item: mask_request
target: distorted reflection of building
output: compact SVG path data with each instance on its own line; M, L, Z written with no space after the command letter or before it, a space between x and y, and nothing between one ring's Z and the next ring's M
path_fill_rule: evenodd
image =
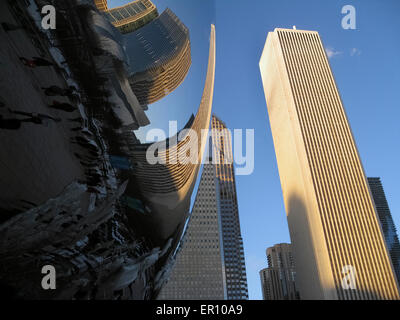
M107 0L94 0L94 2L97 8L101 11L107 11L108 9Z
M125 44L127 53L130 59L129 80L131 86L141 105L145 105L153 103L164 97L173 91L182 83L186 76L191 65L191 53L189 33L188 29L170 9L166 9L158 18L136 31L125 35Z
M389 252L398 282L399 284L400 278L400 245L399 240L394 222L389 207L383 187L380 177L368 177L367 179L372 196L375 204L376 210L378 215Z
M163 282L164 269L172 267L168 258L181 237L189 209L190 199L197 176L199 164L158 165L150 166L145 156L148 145L142 145L131 132L150 123L144 111L148 106L139 102L128 80L132 73L128 66L140 56L148 55L147 46L138 48L129 58L125 49L125 35L109 19L107 1L96 1L97 10L93 0L77 1L51 0L57 10L57 28L51 33L41 27L40 9L34 1L1 2L1 14L12 18L15 9L15 25L22 25L29 21L29 30L19 30L27 35L26 39L35 40L35 46L29 41L24 43L32 54L44 56L55 65L45 68L57 83L75 88L77 95L68 98L75 115L65 115L64 125L50 128L57 134L30 137L25 130L19 130L22 142L14 148L23 153L26 148L34 150L39 140L49 144L48 153L38 152L24 162L16 163L11 156L8 160L24 180L23 185L35 187L17 191L19 196L11 199L4 218L14 220L1 225L1 252L5 266L0 278L3 290L7 286L7 294L26 298L43 299L148 299L156 295ZM197 114L189 119L186 127L194 129L199 135L202 128L208 130L211 114L215 67L215 31L212 25L209 63L203 96ZM147 68L157 69L160 74L171 72L174 76L165 78L165 91L171 92L186 74L191 63L186 63L183 74L180 62L182 51L172 49L166 45L155 53L153 64L149 61ZM153 30L163 35L158 37L154 34L148 40L156 47L159 40L178 45L176 38L183 39L185 58L190 62L190 46L187 30L168 9ZM42 290L38 279L41 275L38 266L51 264L57 271L57 290ZM40 85L20 92L35 113L47 107ZM183 140L175 145L181 155L192 141ZM138 1L118 11L123 16L139 6ZM201 162L204 141L199 141L198 154ZM32 94L44 105L30 103ZM59 160L69 170L57 170ZM146 237L136 230L150 231L151 236ZM35 75L23 73L22 78L33 79ZM63 146L62 150L51 149L55 145ZM10 174L11 182L20 181L15 177ZM157 64L157 58L164 62L161 66ZM159 154L170 152L168 148ZM43 163L48 170L43 171Z
M172 11L168 8L159 16L156 6L150 0L137 0L116 8L108 9L106 1L96 1L96 6L119 31L124 34L124 44L129 60L129 82L137 98L145 110L149 104L161 99L176 89L184 80L191 65L191 49L188 29Z
M158 299L176 300L241 300L248 299L247 282L243 246L243 241L241 236L234 170L232 159L232 147L230 134L224 123L215 116L212 116L212 139L210 139L210 147L214 152L210 151L208 163L204 164L202 173L196 197L184 239L176 256L176 262L167 283L160 292ZM213 164L211 154L215 155Z
M120 37L127 57L126 64L129 86L132 90L135 98L141 107L141 112L137 107L128 109L130 113L135 112L132 116L137 127L124 125L119 134L123 142L124 157L113 157L113 163L120 169L133 167L129 170L130 180L126 193L121 199L126 208L129 222L138 234L143 235L154 245L165 246L168 239L171 243L170 252L177 246L185 224L190 206L190 201L201 161L206 138L200 133L204 129L208 130L211 115L215 68L215 26L211 26L209 57L205 85L199 108L196 116L192 115L183 129L193 129L199 140L191 141L187 133L178 142L177 137L182 134L182 130L165 141L154 144L140 144L131 130L146 125L145 121L137 121L149 104L156 102L177 88L185 78L191 65L191 55L189 30L170 9L166 9L162 14L143 26L135 30L126 25L124 31L110 17L128 16L131 8L136 2L121 7L110 9L103 15L124 34L120 36L114 34L112 38L121 46ZM177 158L186 153L192 143L197 143L198 163L169 163L169 155L176 150ZM158 146L158 157L166 159L166 164L150 164L146 157L147 149ZM104 33L100 32L102 39L106 38L112 31ZM108 39L97 43L111 43ZM130 114L121 117L123 121ZM113 105L121 105L116 101Z
M111 23L122 33L127 33L135 31L153 20L158 17L158 12L156 6L149 0L137 0L124 5L109 9L108 8L104 9L102 3L96 4L100 11L104 11L106 16Z
M128 186L126 195L135 194L140 191L145 208L145 214L140 214L131 207L128 211L128 217L136 225L140 220L141 231L159 245L175 235L174 241L180 238L190 207L190 201L202 158L206 140L206 136L202 135L202 130L208 130L210 121L214 87L215 65L215 26L211 25L210 45L206 80L200 104L196 116L191 118L185 127L194 131L199 139L192 141L187 131L179 141L177 137L179 133L165 141L146 144L137 144L132 146L131 159L133 164L132 181ZM197 142L197 163L186 163L170 161L170 153L175 151L178 160L187 153L189 146ZM165 160L165 164L160 163L150 164L146 158L146 154L149 147L156 148L158 152L158 158Z
M299 294L296 287L296 277L295 264L292 252L291 244L281 243L268 248L266 252L268 261L268 268L262 269L260 272L260 277L262 286L263 300L299 300Z
M148 125L150 122L145 113L145 109L140 104L129 83L129 75L127 71L129 63L129 59L124 49L123 41L123 37L119 31L97 10L87 10L85 23L92 32L92 36L88 38L88 43L96 55L93 55L92 61L94 62L97 75L96 79L91 81L91 83L102 83L101 87L96 88L96 95L100 96L105 94L113 112L121 123L123 130L134 130L140 127ZM103 108L105 103L101 104L93 111L93 115L99 120L103 121L105 116Z

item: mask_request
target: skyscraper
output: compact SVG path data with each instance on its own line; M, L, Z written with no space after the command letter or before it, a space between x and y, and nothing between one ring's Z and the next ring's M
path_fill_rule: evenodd
M189 30L168 7L160 16L156 7L150 0L136 0L125 5L109 9L106 0L95 0L95 5L120 32L124 34L124 43L129 61L129 82L132 89L141 106L146 109L148 105L161 99L176 89L184 80L191 65L191 51Z
M233 164L228 160L232 158L232 151L231 138L225 125L215 116L212 116L212 148L220 163L204 163L201 179L181 250L177 254L176 262L174 266L169 280L160 293L159 299L201 299L205 300L228 299L248 299L247 282L244 259L243 242L241 237L235 181Z
M173 91L183 82L187 74L191 64L191 53L189 33L188 29L170 9L166 9L160 16L136 31L124 35L126 46L126 50L130 60L129 64L130 84L141 105L145 105L153 103L159 100Z
M296 287L296 275L294 259L292 253L291 244L281 243L267 249L268 268L263 269L260 271L260 275L264 300L296 300L300 298Z
M367 177L371 193L374 200L375 205L379 218L389 252L391 257L392 263L397 278L398 284L400 279L400 245L399 240L396 229L389 207L381 181L379 177Z
M375 210L357 148L321 41L317 32L277 28L268 34L260 62L260 68L268 110L273 139L296 265L297 282L302 299L399 299L399 293L377 214Z
M158 12L156 6L149 0L138 0L130 2L122 6L117 7L109 9L108 10L106 1L102 0L97 3L96 1L96 6L102 11L104 11L106 16L111 23L122 33L127 33L135 31L153 20L158 17Z

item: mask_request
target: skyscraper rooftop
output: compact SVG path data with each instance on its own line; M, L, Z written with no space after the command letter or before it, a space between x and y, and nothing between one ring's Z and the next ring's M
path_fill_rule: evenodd
M95 4L99 10L104 12L108 19L114 26L118 28L121 33L127 33L132 32L142 27L153 20L158 17L158 12L155 5L149 0L137 0L121 6L109 9L106 0L95 0Z

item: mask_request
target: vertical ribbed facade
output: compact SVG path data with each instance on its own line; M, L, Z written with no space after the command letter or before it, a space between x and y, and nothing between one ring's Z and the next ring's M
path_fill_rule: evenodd
M269 33L260 62L260 66L277 160L296 264L300 296L305 299L399 299L399 293L380 225L369 190L365 175L347 118L320 38L317 32L285 29L277 29ZM348 267L355 271L356 288L352 289L345 285Z
M166 9L160 16L136 31L125 35L126 49L128 55L130 59L130 84L141 105L145 105L153 103L159 100L173 91L183 82L189 70L191 63L191 51L189 33L188 29L170 9Z
M292 252L292 248L291 244L281 243L267 249L268 268L266 268L260 271L260 275L264 300L299 300L299 294L296 287L296 277L295 264Z
M367 177L370 189L381 224L384 235L386 242L387 248L388 248L397 279L398 283L400 278L400 244L396 229L389 207L381 181L380 177Z
M240 228L233 164L225 163L225 159L232 157L232 151L231 138L225 126L217 117L213 116L212 121L212 142L213 154L216 155L219 150L220 163L204 163L203 170L191 216L185 235L182 247L178 253L175 264L168 282L163 288L158 298L165 299L235 300L241 300L248 299L247 282L242 239Z

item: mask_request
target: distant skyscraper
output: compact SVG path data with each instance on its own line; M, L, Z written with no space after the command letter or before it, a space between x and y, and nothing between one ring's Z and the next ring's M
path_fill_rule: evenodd
M298 294L295 281L296 275L294 259L292 253L291 244L281 243L267 249L268 268L266 268L260 271L260 276L262 285L263 297L264 300L295 300L299 299L299 294Z
M367 177L369 185L375 204L385 238L388 249L391 257L392 262L397 278L398 284L400 280L400 245L399 240L396 229L389 207L381 181L379 177Z
M317 32L286 29L276 29L269 33L260 62L260 67L276 154L296 265L297 281L301 299L399 299L399 292L385 242L369 191L367 182L355 143L329 64L323 45ZM351 281L355 273L355 281Z
M213 135L211 144L215 154L220 154L220 164L205 163L189 223L187 228L183 246L178 254L169 281L163 288L158 299L202 299L206 300L227 299L248 299L247 282L242 239L240 229L234 171L233 164L225 163L225 159L232 159L231 137L227 134L226 125L213 115L212 120Z
M115 8L108 9L107 2L106 0L95 0L95 5L99 10L104 12L109 21L122 33L127 33L135 31L153 20L158 17L158 12L155 5L149 0L137 0Z
M130 59L130 84L141 105L145 105L153 103L159 100L170 93L178 87L186 77L191 64L191 53L189 33L188 29L170 9L166 9L160 16L136 31L131 33L125 34L126 51Z

